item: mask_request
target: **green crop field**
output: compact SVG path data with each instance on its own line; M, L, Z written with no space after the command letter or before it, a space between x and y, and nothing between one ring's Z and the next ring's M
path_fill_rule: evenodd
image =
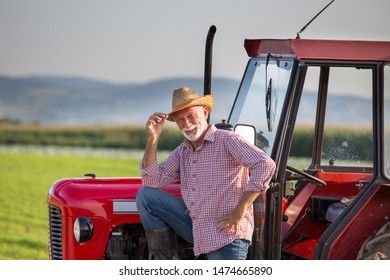
M139 158L110 155L96 156L92 154L65 153L61 152L41 153L23 151L18 153L11 149L0 149L0 260L43 260L48 259L47 222L48 213L46 200L48 191L52 183L62 178L75 177L81 177L86 173L95 173L101 177L120 177L139 176Z

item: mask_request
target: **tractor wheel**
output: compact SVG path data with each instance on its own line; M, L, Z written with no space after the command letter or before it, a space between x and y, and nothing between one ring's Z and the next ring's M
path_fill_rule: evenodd
M358 253L357 258L359 260L390 260L390 222L389 222L383 226L375 235L376 236L371 237L365 241Z

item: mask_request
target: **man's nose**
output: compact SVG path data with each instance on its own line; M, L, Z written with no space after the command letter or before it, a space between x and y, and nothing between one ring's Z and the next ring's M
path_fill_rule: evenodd
M184 128L187 128L191 126L191 122L188 118L184 118L183 122L184 126Z

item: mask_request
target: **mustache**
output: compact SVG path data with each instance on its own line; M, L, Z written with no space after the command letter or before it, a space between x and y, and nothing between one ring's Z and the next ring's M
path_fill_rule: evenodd
M191 125L187 128L184 128L181 130L185 132L190 131L194 129L199 127L199 125L191 124L193 125Z

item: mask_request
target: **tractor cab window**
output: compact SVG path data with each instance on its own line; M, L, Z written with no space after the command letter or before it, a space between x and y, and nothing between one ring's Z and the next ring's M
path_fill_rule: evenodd
M305 81L298 111L288 165L303 168L364 167L373 168L373 72L372 68L356 67L336 67L324 65L308 65Z
M373 167L373 98L373 72L371 68L341 67L331 67L329 72L328 91L327 96L323 137L321 161L321 166L338 166Z
M245 124L255 127L256 131L256 145L270 155L274 143L277 126L279 122L286 93L290 80L290 76L294 61L293 59L268 57L264 58L253 59L249 61L245 74L229 118L229 123L233 125L240 124Z

